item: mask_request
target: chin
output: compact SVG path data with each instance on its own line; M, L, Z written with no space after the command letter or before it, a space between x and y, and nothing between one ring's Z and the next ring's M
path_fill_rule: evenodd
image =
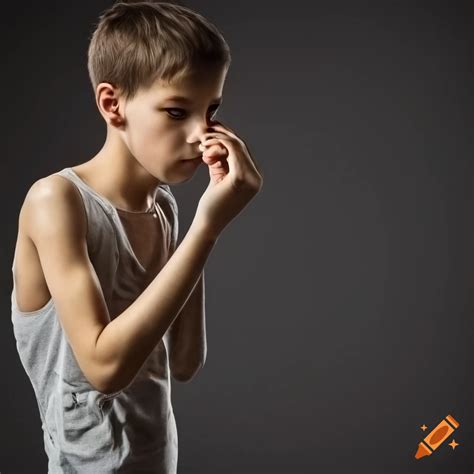
M164 180L159 179L163 184L174 185L184 183L189 181L193 178L195 174L195 169L194 171L169 173L170 174L166 175Z

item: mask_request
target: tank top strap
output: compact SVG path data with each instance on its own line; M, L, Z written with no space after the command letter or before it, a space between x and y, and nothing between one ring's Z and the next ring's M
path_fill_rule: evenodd
M82 195L88 198L92 197L93 198L101 203L102 207L111 215L115 215L116 212L114 207L111 202L88 185L74 172L71 167L67 167L53 174L61 175L74 182L74 184L80 189Z
M83 193L89 197L93 197L95 200L99 201L106 210L110 214L116 219L119 219L117 209L111 201L96 191L80 178L71 167L67 167L53 174L58 174L70 179L76 184ZM141 212L123 211L132 214L151 214L157 212L157 204L160 200L160 192L166 191L165 194L172 194L169 186L165 184L158 185L154 191L153 199L153 203L147 211Z

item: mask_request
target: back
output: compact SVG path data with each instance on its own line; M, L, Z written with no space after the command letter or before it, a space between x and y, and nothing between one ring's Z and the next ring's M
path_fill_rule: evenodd
M131 304L166 262L174 234L173 223L173 198L168 186L158 186L155 197L156 209L159 219L154 219L161 242L161 252L153 268L145 269L134 255L116 209L103 197L87 186L71 168L66 168L47 179L50 189L40 189L45 195L37 197L43 206L25 206L26 211L20 220L26 219L28 232L36 224L33 234L45 280L52 296L45 305L32 312L21 311L16 302L14 274L12 297L12 322L20 358L33 386L39 407L50 472L73 472L84 470L92 472L114 472L132 465L146 472L175 473L177 460L177 431L171 403L168 358L165 338L158 344L131 384L120 392L107 393L107 362L94 360L93 343L104 325ZM136 217L142 219L153 219L152 215ZM28 214L28 208L37 212ZM61 218L52 219L54 213Z

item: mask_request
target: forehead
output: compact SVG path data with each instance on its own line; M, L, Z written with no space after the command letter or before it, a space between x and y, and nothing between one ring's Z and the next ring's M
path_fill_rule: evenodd
M171 100L176 102L180 102L184 104L191 104L196 101L203 100L217 102L222 99L222 94L226 72L219 69L219 71L200 71L186 76L170 85L159 79L155 81L150 89L150 93L160 100Z

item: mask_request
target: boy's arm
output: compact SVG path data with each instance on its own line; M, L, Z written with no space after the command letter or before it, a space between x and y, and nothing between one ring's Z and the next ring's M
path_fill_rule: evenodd
M102 392L107 391L107 384L112 376L112 365L106 366L99 360L95 345L98 336L102 330L110 321L109 313L96 272L89 259L87 245L87 222L80 194L68 180L59 176L52 176L36 181L29 189L19 214L19 229L35 246L44 276L62 327L80 368L93 387Z
M114 392L127 387L133 380L148 356L167 331L185 305L203 270L208 257L218 238L209 235L206 229L202 227L198 221L194 220L179 246L161 270L134 302L104 328L97 340L97 350L100 358L105 365L114 364L115 368L110 384L110 390Z
M107 393L113 393L124 389L131 383L149 355L183 308L199 278L217 237L210 236L198 221L193 221L181 243L164 267L132 304L111 321L97 276L89 258L86 239L87 223L81 198L74 185L61 176L51 176L37 181L30 190L21 213L25 231L36 247L48 287L57 309L59 318L78 363L86 377L97 390Z
M205 363L207 352L205 311L205 286L204 269L201 275L189 298L177 317L174 321L165 335L168 344L170 355L170 370L173 376L177 381L186 382L192 378Z
M184 306L164 336L166 340L169 352L170 371L174 379L181 382L188 382L205 363L207 352L207 347L205 321L205 291L204 270ZM169 251L171 256L175 251L177 246L179 230L179 213L177 201L168 187L166 198L160 203L171 225L171 238Z

